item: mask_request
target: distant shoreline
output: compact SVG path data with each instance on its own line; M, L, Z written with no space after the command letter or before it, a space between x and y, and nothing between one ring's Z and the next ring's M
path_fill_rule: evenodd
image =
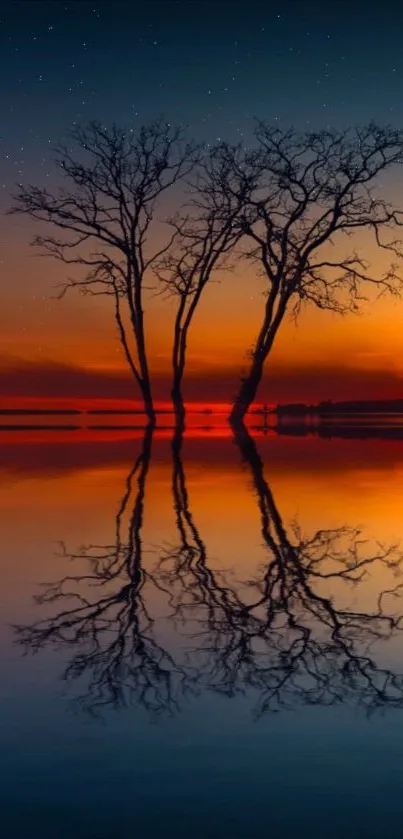
M133 409L62 409L0 408L0 416L56 416L73 415L78 416L93 415L97 415L101 416L106 415L130 415L145 416L144 410ZM188 409L186 413L193 414L206 414L206 415L222 413L222 411L215 412L211 409ZM156 415L174 415L173 410L165 409L155 409Z
M323 402L316 405L309 405L301 403L291 403L269 408L268 406L257 407L250 410L248 416L262 416L266 419L271 418L278 423L285 420L289 422L332 421L341 418L366 418L384 416L403 416L403 400L397 400L350 402ZM0 417L47 416L145 416L144 411L136 408L26 408L0 408ZM208 407L210 408L194 407L190 405L186 411L188 415L224 416L228 413L221 408ZM160 416L174 416L174 411L170 408L156 408L155 413Z
M287 418L292 418L303 419L353 416L357 417L372 416L403 415L403 399L395 399L393 400L374 400L346 401L334 402L330 400L324 401L317 404L291 403L278 405L273 412L278 419Z

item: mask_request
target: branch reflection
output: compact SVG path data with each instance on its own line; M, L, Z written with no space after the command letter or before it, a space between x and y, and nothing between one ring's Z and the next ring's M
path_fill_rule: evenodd
M344 702L353 702L363 707L369 712L383 706L403 706L403 676L377 664L371 650L378 642L390 640L402 627L402 614L392 609L393 605L402 608L399 598L403 586L397 582L391 590L377 591L376 608L369 612L346 605L348 590L357 589L366 577L386 568L398 575L402 561L402 554L397 545L386 546L378 545L371 551L358 529L344 527L333 529L320 529L307 539L296 524L288 533L264 474L263 463L253 440L244 427L237 430L236 441L244 460L249 466L259 506L262 535L269 557L261 578L250 584L257 597L248 608L251 619L243 646L247 648L245 682L254 684L259 691L258 713L294 706L298 703L327 705Z
M266 556L263 567L244 581L212 566L191 505L182 456L183 430L177 429L172 440L172 490L177 540L160 552L155 566L143 558L142 529L146 482L151 456L152 428L146 432L142 450L129 475L117 515L114 545L103 547L92 546L71 557L74 562L86 562L87 573L66 576L57 583L46 586L38 602L69 606L28 626L16 626L17 640L33 652L50 645L71 651L64 675L67 680L86 677L86 692L79 700L81 706L95 713L103 707L121 708L130 701L144 706L152 716L179 709L185 696L208 691L230 697L245 693L252 694L256 716L302 705L355 704L369 713L385 707L403 707L403 675L380 663L380 643L390 641L402 631L403 617L400 597L403 587L397 580L403 557L398 545L372 547L355 528L320 529L307 538L298 525L286 527L264 472L263 462L253 440L244 427L236 429L235 441L250 474L259 509L261 533ZM357 595L368 579L373 583L380 570L393 577L393 584L377 592L372 610L356 606ZM169 632L158 632L160 621L169 623ZM166 634L173 635L172 652Z
M148 607L150 592L158 587L158 582L143 562L142 529L146 483L150 462L153 430L151 426L145 432L141 451L127 478L124 492L116 517L115 542L106 546L91 545L67 557L80 567L85 564L88 572L64 577L56 583L44 586L43 593L36 598L37 603L63 605L61 610L30 625L15 627L19 644L34 652L48 645L73 651L62 677L69 682L86 676L86 692L75 701L87 710L95 714L107 706L122 708L130 701L142 704L153 716L176 707L175 690L176 665L169 653L154 637L155 620Z

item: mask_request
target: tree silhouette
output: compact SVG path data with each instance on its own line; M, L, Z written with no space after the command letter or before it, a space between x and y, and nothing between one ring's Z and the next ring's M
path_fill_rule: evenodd
M72 285L86 294L111 296L118 333L128 364L141 392L146 413L151 422L155 419L146 346L144 318L144 285L156 262L170 247L173 236L161 242L161 229L156 216L159 203L164 194L190 173L197 156L196 146L184 142L182 130L160 120L143 127L136 133L115 126L110 129L95 121L86 128L74 128L67 144L58 147L55 163L67 184L52 192L36 186L19 186L11 213L23 213L56 229L56 235L39 235L33 243L64 263L84 268L84 276L71 279L65 284L62 294Z
M174 324L174 334L172 352L172 367L173 373L171 393L177 423L184 423L185 407L182 392L182 382L185 369L189 331L204 290L218 268L228 267L235 246L243 234L238 220L254 183L253 176L244 168L240 177L230 169L225 144L219 144L201 158L196 176L189 185L190 198L184 211L176 215L170 222L176 234L174 247L164 254L156 271L164 291L178 300ZM231 190L222 188L229 180L233 186ZM239 147L234 155L242 155Z
M308 303L342 314L356 311L367 287L398 294L402 287L402 279L394 263L383 273L375 274L359 253L349 251L349 236L364 230L373 235L376 247L390 253L393 261L401 256L401 244L396 238L396 229L401 226L403 215L383 198L381 190L373 192L379 176L403 160L403 132L371 124L362 130L348 131L327 130L307 133L272 128L259 122L255 132L257 146L240 157L238 148L226 147L228 177L222 180L221 189L224 194L240 200L243 186L243 171L255 172L255 184L240 222L244 233L245 257L258 266L266 284L266 299L261 326L252 351L250 367L242 382L230 416L232 423L241 422L255 397L263 374L264 366L286 313L298 314L302 305Z

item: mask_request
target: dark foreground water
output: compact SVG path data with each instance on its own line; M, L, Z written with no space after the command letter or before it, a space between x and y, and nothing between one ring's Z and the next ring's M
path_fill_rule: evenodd
M1 450L1 678L0 697L1 742L0 836L99 839L174 837L178 839L281 839L291 837L362 839L400 839L403 833L403 567L399 544L403 533L403 443L397 440L331 439L241 435L237 441L224 430L192 433L182 441L166 435L125 432L71 437L68 432L23 432L3 438Z

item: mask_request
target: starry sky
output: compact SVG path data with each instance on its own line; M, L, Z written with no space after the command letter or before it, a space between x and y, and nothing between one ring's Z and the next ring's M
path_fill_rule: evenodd
M313 128L359 124L371 120L403 126L403 8L398 0L329 0L325 3L314 0L155 0L124 2L42 2L18 0L0 3L1 76L0 171L0 297L0 396L10 400L98 398L119 399L137 395L127 372L107 301L90 301L74 293L58 301L57 287L67 276L65 266L37 256L28 243L37 230L29 219L5 215L15 183L55 184L51 150L71 126L95 119L135 127L159 115L186 127L195 138L213 142L219 138L249 142L255 116L284 127ZM269 401L361 397L381 398L403 396L403 302L385 300L364 304L361 316L342 318L307 309L298 323L285 324L267 368L260 396ZM185 394L190 401L228 401L233 396L259 323L263 285L244 265L229 278L224 275L208 288L195 322L190 346ZM167 399L173 305L151 296L147 308L147 336L156 397ZM394 196L398 201L399 183L394 184Z

